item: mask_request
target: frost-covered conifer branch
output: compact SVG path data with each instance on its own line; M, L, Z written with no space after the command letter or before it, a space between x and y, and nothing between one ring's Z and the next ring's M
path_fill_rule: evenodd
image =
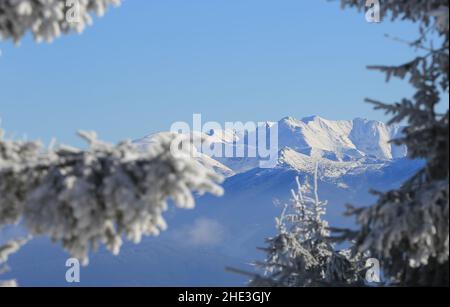
M9 256L17 252L21 247L27 243L30 238L26 238L22 239L12 240L1 246L0 247L0 275L8 270L8 269L5 264L8 260ZM14 280L8 280L6 281L0 280L0 288L5 287L16 287L18 283Z
M23 38L28 31L32 33L36 41L46 41L50 42L62 35L74 31L80 33L84 31L87 26L92 24L93 20L91 14L94 13L98 16L103 16L110 5L119 6L122 0L2 0L0 3L0 38L6 40L13 40L16 44Z
M123 142L115 146L97 140L94 133L81 132L80 135L89 142L90 146L86 151L63 146L58 149L44 152L38 143L0 140L0 228L13 223L22 223L32 235L45 235L58 242L74 257L87 261L89 250L103 243L114 255L119 252L123 236L138 244L143 235L156 235L167 227L162 215L171 199L179 208L194 208L194 192L202 194L208 192L219 196L224 192L218 184L223 179L213 171L203 166L187 153L183 154L175 153L170 148L176 135L162 135L145 151L129 142ZM178 150L189 150L184 147Z
M30 238L26 238L24 239L12 240L8 242L2 246L0 246L0 264L2 264L6 263L10 255L16 253L22 246L26 244L29 239Z
M437 22L439 30L446 31L448 32L448 0L410 0L406 1L400 0L390 0L388 1L380 1L380 11L382 15L394 20L408 20L414 22L420 22L427 25ZM340 0L342 8L354 7L361 11L365 10L367 2L366 0Z

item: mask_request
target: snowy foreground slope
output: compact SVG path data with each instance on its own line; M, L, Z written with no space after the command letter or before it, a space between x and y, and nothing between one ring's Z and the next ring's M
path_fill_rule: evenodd
M352 221L342 216L345 204L368 205L374 200L368 192L370 188L386 190L397 186L416 171L422 162L406 160L406 148L392 146L387 140L400 136L400 127L388 127L380 122L357 119L350 121L329 121L316 116L301 120L286 118L279 121L279 158L276 167L261 170L256 159L200 157L200 160L228 177L224 184L226 195L219 199L208 196L199 198L197 208L191 211L171 210L166 214L170 229L157 238L147 238L138 247L127 243L120 256L114 257L103 251L92 256L90 266L81 270L81 286L133 285L148 286L239 286L245 284L246 278L225 272L225 265L251 270L248 261L262 258L256 248L263 245L264 238L274 234L274 217L280 214L282 203L288 199L296 175L304 182L311 179L315 161L319 161L320 197L329 201L327 217L332 226L352 226ZM18 279L21 285L48 285L69 286L65 281L65 263L67 256L58 248L52 247L46 239L39 239L32 242L10 260L12 271L7 275ZM213 131L207 135L215 142L230 146L234 137L240 137L233 131ZM153 135L137 141L142 147L151 142Z

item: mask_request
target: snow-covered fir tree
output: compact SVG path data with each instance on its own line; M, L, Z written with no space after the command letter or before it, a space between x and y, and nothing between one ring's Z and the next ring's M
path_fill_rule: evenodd
M393 284L404 285L448 285L449 281L449 121L448 105L444 113L438 112L443 95L448 97L449 75L449 2L445 0L413 0L409 1L394 0L381 2L381 14L394 20L406 20L418 23L420 34L417 40L409 43L410 47L415 48L420 55L404 64L397 66L370 66L385 73L389 82L390 77L407 78L416 91L412 98L406 98L394 104L387 104L372 100L367 100L393 117L389 123L406 123L402 138L394 140L393 143L407 145L410 159L423 159L427 165L398 189L382 193L375 192L379 197L378 203L370 207L361 209L350 208L349 213L355 215L361 230L348 236L357 239L357 247L360 252L370 251L373 256L382 260L382 269ZM343 6L351 6L364 9L364 1L350 0L341 0Z
M116 6L121 4L121 0L2 0L0 3L0 39L8 40L10 39L17 43L21 40L29 30L38 42L43 41L51 42L63 34L74 31L80 33L89 25L93 22L91 11L101 17L110 5Z
M277 236L266 239L268 246L262 250L268 254L265 262L255 264L265 272L263 276L252 276L251 286L309 287L328 286L355 286L364 284L364 265L361 255L354 255L348 250L338 251L332 241L328 227L328 223L322 218L326 211L327 202L321 201L318 195L318 164L314 176L313 192L307 185L301 185L297 177L297 190L292 190L292 198L290 204L285 207L281 216L276 219Z

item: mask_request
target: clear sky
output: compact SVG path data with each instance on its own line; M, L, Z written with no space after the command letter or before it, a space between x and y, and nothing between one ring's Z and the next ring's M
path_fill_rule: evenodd
M256 121L277 120L285 116L304 117L315 114L330 119L350 119L357 117L386 120L382 113L373 111L363 100L367 96L391 102L413 93L406 82L385 83L382 74L365 70L366 64L398 64L409 60L414 53L407 46L383 37L386 33L408 39L415 38L418 26L402 22L375 24L367 24L363 14L352 10L341 11L337 2L330 3L325 0L126 0L121 7L110 11L82 34L63 37L51 44L35 44L29 37L17 48L6 42L0 43L0 115L3 127L9 134L47 141L54 136L61 142L79 145L74 133L77 129L96 130L104 140L115 141L126 138L138 138L157 131L168 130L174 121L192 121L192 113L202 113L205 119L219 122L232 121Z

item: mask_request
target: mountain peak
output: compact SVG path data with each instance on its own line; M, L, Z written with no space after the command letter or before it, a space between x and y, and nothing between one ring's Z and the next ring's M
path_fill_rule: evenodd
M316 115L312 115L312 116L305 117L300 120L291 116L289 116L282 118L279 122L279 124L294 127L300 126L303 124L307 124L311 122L324 122L328 120Z
M295 126L297 126L299 122L296 118L289 116L282 118L279 122L280 125Z
M313 116L304 117L301 121L305 123L314 122L319 122L326 121L325 119L317 115L311 115Z
M299 120L292 117L285 117L280 121L279 132L279 140L280 148L288 147L308 156L325 158L336 161L346 161L369 157L382 160L390 160L406 156L406 148L396 146L390 143L391 140L399 136L402 130L395 126L389 126L379 121L370 120L362 118L357 118L353 120L328 120L316 115L313 115Z

